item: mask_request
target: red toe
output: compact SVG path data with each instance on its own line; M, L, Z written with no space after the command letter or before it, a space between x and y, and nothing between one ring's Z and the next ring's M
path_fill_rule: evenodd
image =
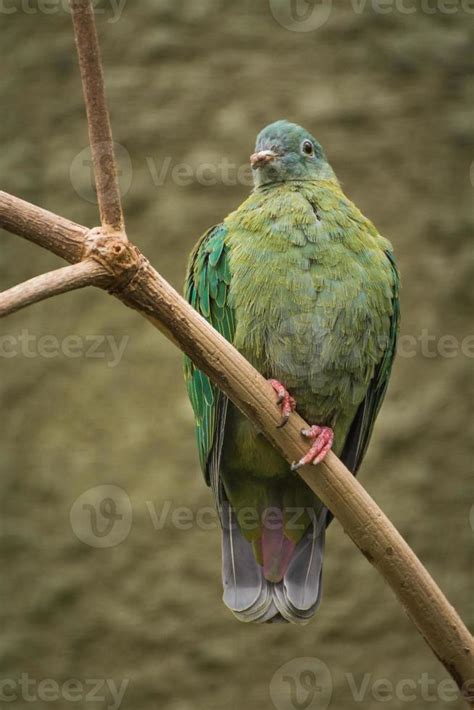
M287 422L291 413L296 409L296 401L288 392L284 386L277 379L269 379L268 382L273 388L277 395L277 405L281 406L282 419L276 428L282 428Z
M292 464L291 469L294 471L305 465L310 464L316 465L323 460L332 446L334 437L333 431L330 427L313 425L308 429L303 429L301 433L305 437L314 440L307 454L298 462Z

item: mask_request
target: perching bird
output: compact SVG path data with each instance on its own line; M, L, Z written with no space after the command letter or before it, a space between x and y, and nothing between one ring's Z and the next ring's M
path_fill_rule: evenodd
M257 138L256 151L250 158L255 188L247 200L224 220L204 234L191 254L185 285L185 298L273 384L284 424L294 407L313 426L301 433L312 442L306 457L292 467L189 359L185 360L185 378L194 413L201 466L214 493L222 524L224 602L241 621L306 623L313 615L321 598L321 575L326 527L332 516L294 470L302 464L321 461L331 447L355 475L363 459L388 383L395 350L399 315L398 276L391 245L345 195L319 143L304 128L282 119L266 127Z

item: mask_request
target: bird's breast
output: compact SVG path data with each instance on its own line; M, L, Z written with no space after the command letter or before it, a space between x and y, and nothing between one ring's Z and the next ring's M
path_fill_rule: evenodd
M231 244L230 265L232 276L230 299L235 311L237 325L234 344L265 376L280 379L298 400L300 411L314 421L318 419L333 421L342 410L353 413L355 408L363 399L377 363L382 356L386 345L391 313L391 294L390 271L384 251L368 240L366 245L358 239L341 239L341 224L325 224L324 216L317 221L313 213L315 225L293 224L274 220L258 230L241 230Z

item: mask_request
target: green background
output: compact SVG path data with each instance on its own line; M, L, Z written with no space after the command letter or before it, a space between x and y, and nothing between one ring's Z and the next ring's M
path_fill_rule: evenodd
M402 275L402 335L430 334L429 350L405 341L360 479L408 541L468 623L471 616L473 531L469 519L472 497L469 387L472 383L472 253L472 84L468 77L473 15L458 7L455 13L401 12L356 11L350 3L333 6L327 21L315 31L293 32L274 19L286 2L144 0L126 5L115 23L109 6L97 17L115 140L123 146L121 166L128 234L155 266L180 291L188 252L199 235L240 203L249 192L247 162L259 129L281 117L302 123L321 141L347 193L394 244ZM34 335L34 356L1 357L1 592L0 678L15 679L25 672L34 680L105 679L129 683L121 708L132 710L292 709L294 704L269 689L273 677L286 662L311 656L326 664L332 679L331 710L464 707L460 701L394 698L383 703L372 694L375 680L418 681L425 673L437 685L446 675L379 576L335 522L328 533L323 602L315 620L306 627L240 625L221 603L219 531L195 525L183 530L169 516L159 531L149 513L185 506L195 513L212 504L198 468L192 416L182 380L180 353L144 320L104 293L90 289L42 302L1 322L0 336ZM16 12L1 15L1 188L88 226L98 223L84 156L87 132L69 14L27 10L25 3L10 4ZM69 511L80 494L101 483L120 486L130 498L134 518L130 533L120 544L102 549L81 543L71 525ZM62 264L58 258L13 236L1 233L0 270L2 289ZM38 351L38 337L50 333L62 344L69 335L127 337L125 355L114 368L105 345L101 357L46 356ZM18 700L5 707L107 708L112 699L53 702ZM452 335L471 350L442 356L438 346L443 335ZM363 702L356 703L346 674L353 674L357 687L370 674ZM321 675L322 692L310 708L324 710L330 682ZM189 182L172 170L183 163L192 174ZM234 166L226 178L225 159Z

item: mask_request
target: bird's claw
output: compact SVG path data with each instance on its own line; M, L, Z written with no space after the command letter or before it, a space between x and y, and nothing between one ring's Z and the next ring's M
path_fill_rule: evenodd
M281 406L282 417L280 422L277 426L277 428L282 428L287 422L292 412L295 411L296 405L295 399L291 396L283 385L277 379L270 379L269 382L273 388L277 395L276 405Z
M290 470L295 471L303 466L311 463L315 466L322 461L332 446L334 437L333 431L330 427L314 425L307 429L302 429L301 434L306 438L312 439L313 442L307 454L297 462L293 462Z

